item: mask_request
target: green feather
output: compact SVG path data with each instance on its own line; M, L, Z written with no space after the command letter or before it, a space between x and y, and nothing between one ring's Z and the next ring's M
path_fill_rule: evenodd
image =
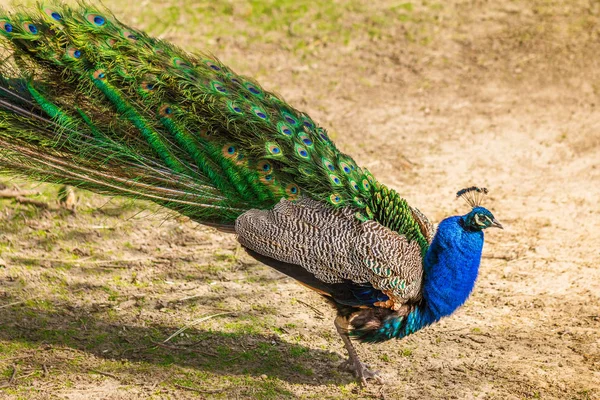
M0 75L0 168L39 179L75 184L98 192L151 200L189 216L200 222L231 224L242 213L251 208L272 208L283 196L293 200L303 195L328 203L334 208L351 206L361 221L373 219L419 243L426 250L427 243L405 201L395 192L378 183L366 169L361 169L351 158L338 150L322 128L307 115L295 109L251 79L240 76L211 56L205 55L193 56L170 44L120 23L109 11L86 5L74 8L58 4L39 5L37 10L0 15L0 39L4 46Z

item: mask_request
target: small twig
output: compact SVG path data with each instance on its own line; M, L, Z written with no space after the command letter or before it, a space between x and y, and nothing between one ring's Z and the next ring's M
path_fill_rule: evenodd
M318 314L318 315L323 316L324 316L323 312L320 311L320 310L313 306L301 300L297 299L297 303L298 302L310 308Z
M240 358L245 355L245 352L243 352L238 355L230 358L224 361L227 362L231 362Z
M10 378L8 382L10 386L15 380L17 375L17 365L15 364L13 364L13 371Z
M481 258L488 259L498 259L508 261L513 261L519 258L512 255L496 254L485 254L481 256L483 257Z
M204 390L191 387L177 384L173 385L178 388L205 394L213 394L220 393L230 388L228 387L219 389L209 390Z
M12 306L17 305L24 303L31 299L25 299L27 300L23 300L7 304L0 306L0 309L7 308Z
M3 190L1 191L0 192L0 198L8 199L13 198L23 197L30 196L39 195L40 193L36 191L25 190L21 191L9 190Z
M112 378L116 380L120 380L120 378L119 377L115 375L110 373L97 370L93 369L90 369L89 371L94 373Z
M487 343L483 340L477 339L469 335L462 334L458 336L462 338L464 338L470 339L470 340L479 344L482 344Z
M32 205L39 208L49 210L59 210L60 208L52 206L49 203L37 200L30 199L23 197L14 197L15 201L20 204L28 205Z
M149 340L155 345L164 348L172 350L187 350L186 348L172 345L169 345L162 342L157 342L153 340Z
M30 372L24 375L20 375L14 380L19 379L25 379L37 373L37 371L33 371L31 372Z
M59 208L52 205L46 202L27 198L26 196L39 195L39 192L31 191L22 191L6 190L4 191L0 191L0 199L14 199L18 203L22 204L31 205L44 209L53 210L58 210Z
M43 374L45 377L49 375L49 371L47 366L45 365L47 364L42 364Z

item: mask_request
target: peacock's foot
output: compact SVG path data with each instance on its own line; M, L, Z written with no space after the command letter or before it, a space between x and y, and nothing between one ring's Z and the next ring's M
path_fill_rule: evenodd
M349 358L341 364L339 368L347 371L352 372L362 386L366 386L368 380L373 380L379 384L384 384L384 380L379 374L379 372L371 370L368 365L363 363L357 359Z

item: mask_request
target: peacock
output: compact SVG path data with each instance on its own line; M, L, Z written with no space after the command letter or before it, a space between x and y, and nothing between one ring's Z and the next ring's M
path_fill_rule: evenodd
M338 309L334 324L350 357L345 364L362 384L371 379L381 382L382 378L361 362L351 340L373 343L402 338L453 313L469 296L477 278L486 227L503 227L481 203L488 189L473 186L456 193L472 207L467 214L445 218L435 230L427 217L336 147L324 128L250 78L237 74L210 54L192 54L120 22L107 9L84 3L74 7L52 2L28 9L0 12L0 38L2 58L0 65L0 171L43 181L70 185L99 193L151 201L203 224L236 235L242 247L254 258L320 293Z

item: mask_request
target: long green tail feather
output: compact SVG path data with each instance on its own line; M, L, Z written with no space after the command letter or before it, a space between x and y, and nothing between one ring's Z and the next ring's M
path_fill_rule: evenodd
M329 203L332 207L353 206L359 219L380 218L395 229L426 246L426 241L410 215L408 205L386 192L376 196L383 189L368 172L358 167L350 157L339 152L324 129L252 80L236 74L213 57L203 54L193 56L166 42L152 38L119 22L110 12L84 4L75 9L59 4L47 4L30 11L0 12L0 42L3 47L0 77L0 169L54 182L67 182L99 192L151 200L205 223L230 224L242 213L251 208L270 208L282 197L293 199L304 196ZM401 217L393 217L394 204Z

